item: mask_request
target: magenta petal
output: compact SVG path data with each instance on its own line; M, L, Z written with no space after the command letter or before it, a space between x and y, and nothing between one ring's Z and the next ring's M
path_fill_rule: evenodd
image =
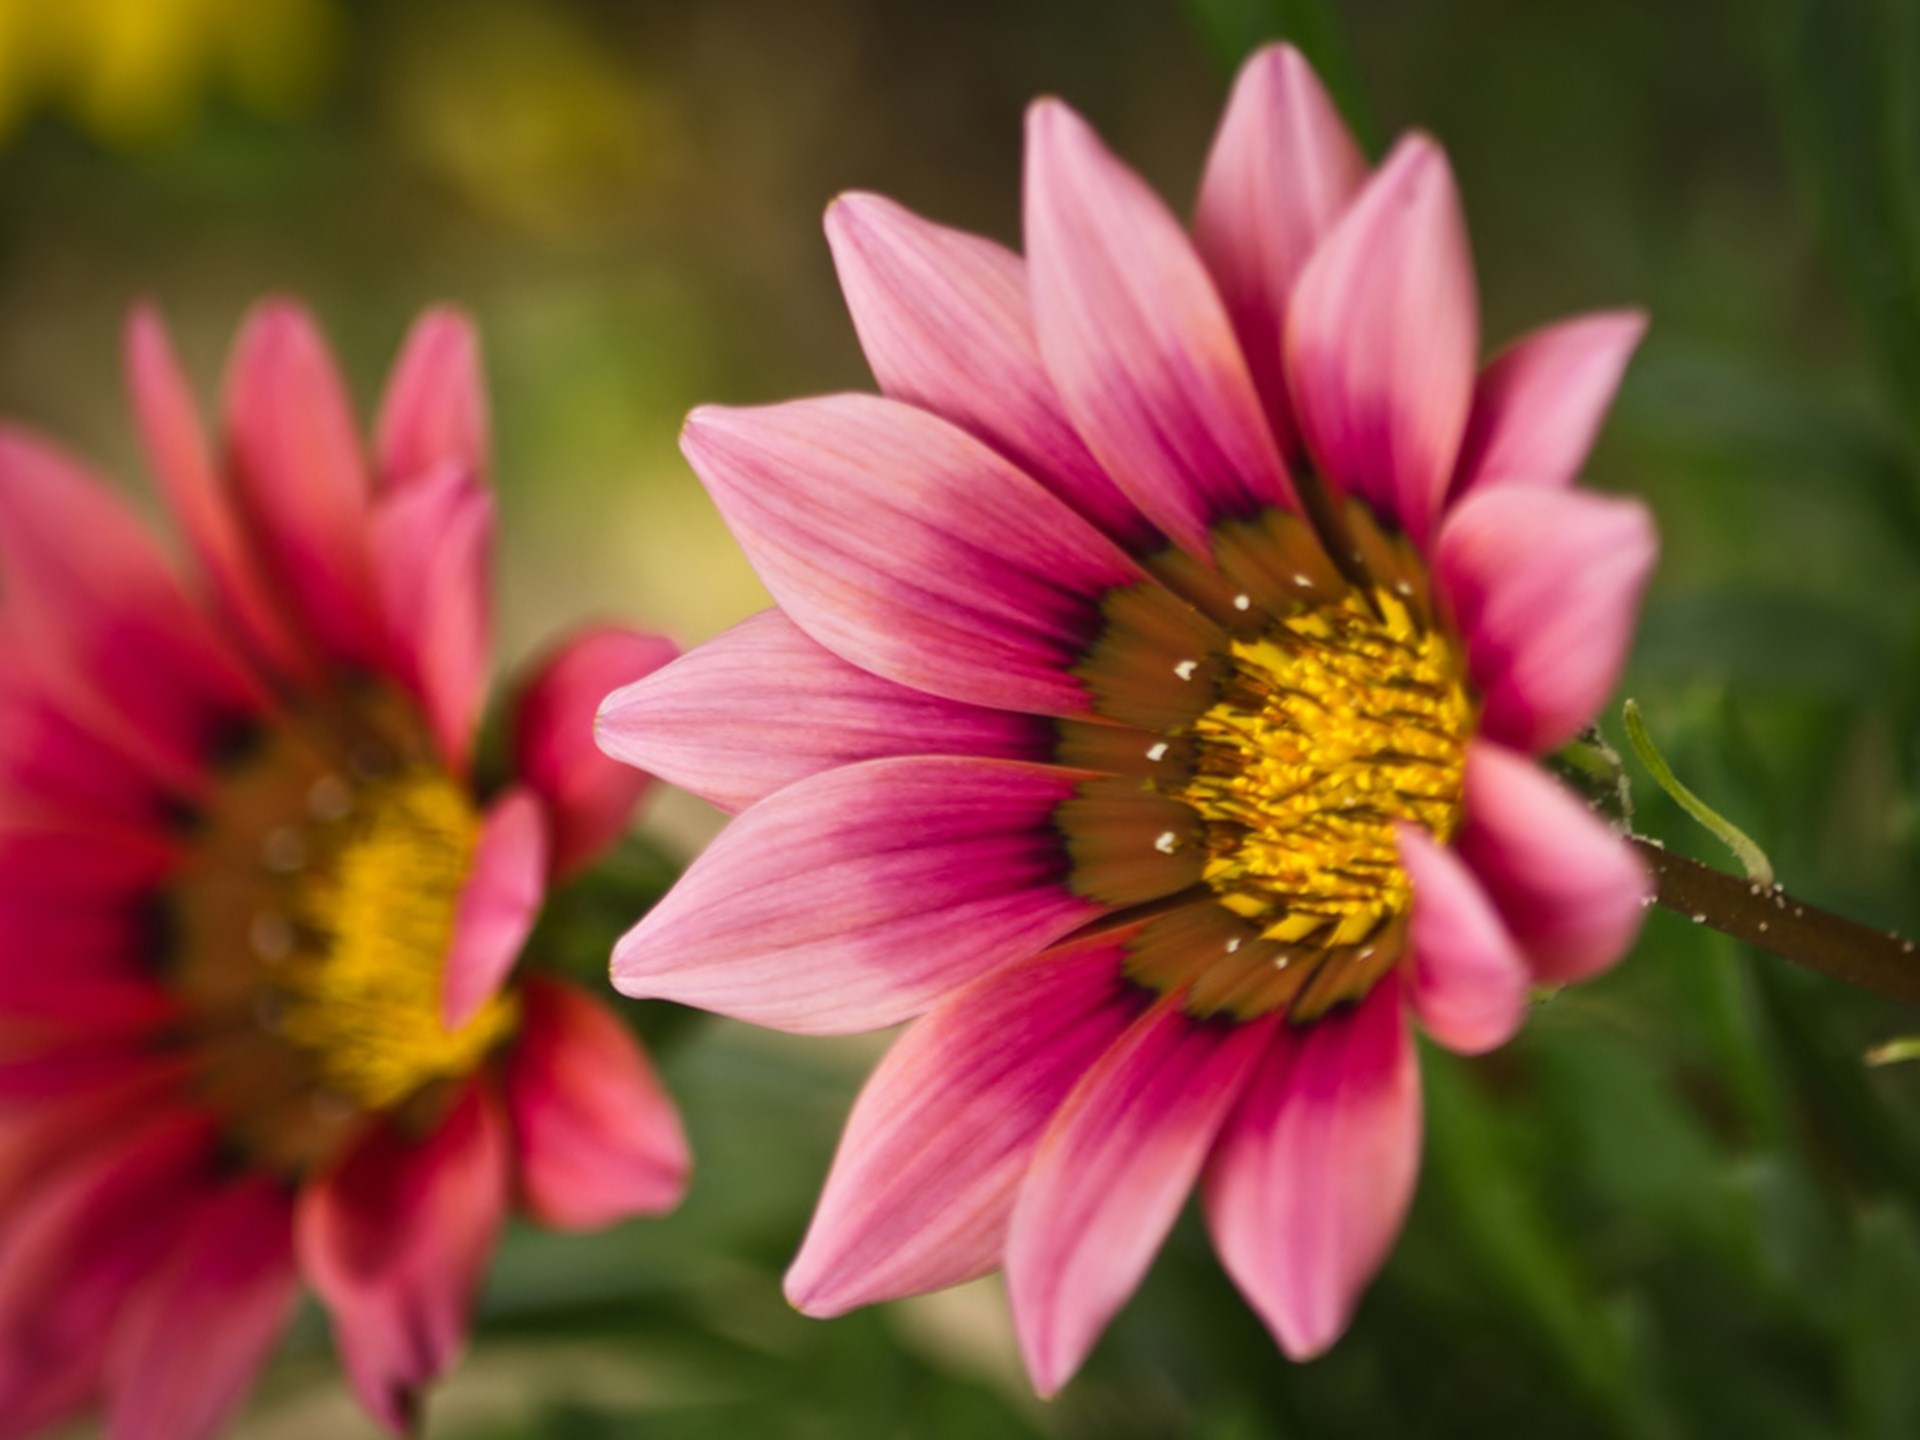
M605 753L693 792L728 811L738 811L806 776L861 760L913 754L966 755L1041 761L1052 754L1053 727L1041 718L955 702L907 688L851 665L812 640L778 609L750 618L640 682L607 698L596 730Z
M1389 1253L1403 1222L1417 1180L1422 1130L1418 1063L1405 1020L1398 978L1390 975L1356 1007L1337 1010L1304 1029L1288 1030L1269 1051L1217 1145L1204 1193L1207 1219L1224 1266L1288 1355L1302 1361L1325 1351L1346 1328L1361 1292Z
M850 1033L893 1025L924 1010L945 992L1010 961L1036 952L1102 911L1069 891L1064 843L1051 822L1055 808L1073 792L1078 775L1044 766L981 759L905 758L872 761L820 774L787 787L743 813L699 856L676 885L616 947L613 984L628 996L669 999L779 1029L808 1033Z
M293 602L309 633L335 660L378 667L385 657L384 634L374 591L370 549L370 482L345 389L322 339L306 311L289 301L263 303L250 315L236 343L227 379L226 425L240 508L260 554L281 591Z
M845 295L867 357L885 394L939 415L994 447L1119 543L1138 554L1159 547L1159 533L1112 482L1069 423L1043 367L1033 330L1024 260L991 241L930 223L884 197L855 193L841 196L828 210L826 228Z
M1466 820L1455 846L1498 908L1510 933L1525 951L1539 980L1558 985L1586 979L1613 964L1632 944L1653 889L1649 874L1626 842L1557 781L1523 756L1481 740L1469 744L1465 791Z
M1009 1291L1024 1359L1037 1390L1051 1396L1072 1377L1106 1324L1139 1283L1184 1202L1222 1125L1278 1027L1278 1013L1242 1025L1196 1020L1183 1013L1177 997L1163 1001L1142 1018L1089 1070L1062 1105L1043 1138L1017 1198L1005 1256Z
M566 877L597 857L620 838L651 777L608 758L595 743L596 712L611 692L640 680L675 658L678 647L662 636L615 626L600 626L580 633L559 644L536 667L513 709L512 740L517 774L546 804L552 828L552 870L557 877Z
M238 1406L289 1319L298 1296L298 1275L292 1252L292 1216L289 1192L276 1177L245 1178L202 1204L190 1231L166 1264L137 1291L117 1324L108 1380L108 1433L112 1440L207 1440Z
M1261 49L1243 65L1211 150L1195 213L1194 240L1220 291L1277 439L1293 460L1300 458L1284 368L1285 321L1292 287L1316 246L1349 204L1366 176L1365 159L1307 60L1290 45Z
M982 977L945 998L897 1041L869 1080L853 1110L805 1242L786 1277L785 1292L794 1305L812 1316L832 1316L865 1304L938 1289L986 1274L1000 1265L1017 1188L1045 1129L1069 1091L1140 1013L1146 994L1124 980L1120 943L1104 939L1065 946Z
M480 719L488 670L491 627L489 574L494 526L493 498L469 473L449 463L384 500L375 518L374 551L377 579L396 660L403 676L421 701L444 759L457 774L466 771Z
M1112 587L1138 582L1140 573L1118 548L1031 479L977 440L926 412L889 400L848 394L752 410L699 409L689 417L681 445L780 607L814 639L855 665L906 685L970 703L1049 714L1080 714L1091 704L1073 669L1100 628L1099 599Z
M1640 597L1657 555L1657 539L1648 510L1636 501L1581 492L1494 485L1477 492L1448 514L1435 549L1435 577L1466 645L1468 671L1486 701L1480 728L1489 738L1535 754L1553 749L1578 733L1614 689L1629 650Z
M1646 328L1646 315L1635 310L1587 315L1539 329L1512 344L1490 363L1480 378L1453 485L1456 498L1484 484L1566 485L1576 478L1616 392L1625 369Z
M1478 342L1477 296L1463 215L1446 156L1430 139L1416 135L1399 143L1319 248L1296 284L1287 323L1286 362L1289 387L1305 441L1321 472L1425 544L1452 475L1472 398Z
M675 1208L685 1191L691 1160L676 1109L632 1033L601 1005L574 987L549 980L529 980L521 989L524 1020L507 1065L503 1089L514 1132L519 1194L525 1210L542 1225L561 1230L595 1230L636 1215L657 1215Z
M480 364L478 336L467 317L454 309L440 308L425 312L411 329L389 379L376 432L377 480L382 489L397 489L449 464L484 484L489 462L488 412Z
M538 797L522 786L496 800L484 819L469 874L458 902L443 977L442 1022L449 1031L460 1028L495 994L511 969L533 927L545 895L549 845L546 817Z
M472 1308L507 1205L509 1152L503 1124L481 1086L470 1085L437 1131L417 1142L386 1125L358 1145L334 1171L302 1189L295 1216L295 1243L303 1273L332 1315L337 1345L360 1400L374 1416L396 1432L407 1432L417 1423L419 1390L451 1366L464 1344Z
M1496 1048L1512 1037L1524 1019L1533 972L1475 875L1452 851L1434 841L1425 831L1403 822L1396 826L1401 863L1414 889L1410 936L1414 967L1413 1004L1424 1028L1440 1043L1460 1053L1475 1054Z
M1139 178L1111 155L1084 121L1059 101L1040 101L1028 111L1024 213L1036 334L1049 373L1074 426L1113 479L1166 534L1196 556L1210 555L1209 528L1217 521L1293 504L1293 492L1221 297L1178 221Z

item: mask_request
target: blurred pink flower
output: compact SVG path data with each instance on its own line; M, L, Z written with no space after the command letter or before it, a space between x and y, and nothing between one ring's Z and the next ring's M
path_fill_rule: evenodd
M589 727L599 696L672 658L663 639L609 627L578 637L540 669L517 700L511 743L516 776L498 795L479 794L470 763L486 685L492 510L476 338L460 316L431 312L415 327L389 385L370 464L323 340L296 306L269 302L245 326L229 371L224 462L216 460L158 317L136 312L127 335L130 384L149 457L193 559L195 585L183 587L140 522L73 458L19 429L0 429L0 1338L0 1436L24 1436L97 1403L115 1440L180 1440L212 1432L237 1403L283 1327L302 1280L319 1292L360 1399L389 1427L412 1425L420 1389L456 1359L483 1272L509 1205L557 1229L589 1228L677 1204L689 1163L676 1112L627 1030L590 997L554 979L507 979L550 885L614 841L647 780L598 754Z
M1585 979L1615 961L1635 936L1649 881L1623 841L1529 759L1570 740L1615 685L1657 542L1641 505L1570 489L1644 322L1637 314L1600 314L1536 331L1477 372L1478 306L1463 220L1446 156L1425 136L1408 136L1371 172L1302 57L1274 48L1245 66L1213 148L1191 235L1067 106L1042 100L1028 114L1024 258L865 194L837 200L826 225L857 329L887 399L848 395L692 415L683 447L779 605L608 700L600 724L606 749L742 814L616 950L616 986L803 1033L861 1032L916 1017L857 1102L787 1293L818 1316L1006 1269L1021 1346L1038 1389L1058 1390L1136 1285L1196 1181L1221 1259L1288 1354L1307 1358L1336 1340L1401 1225L1417 1174L1422 1111L1410 1018L1452 1049L1482 1052L1514 1034L1533 986Z

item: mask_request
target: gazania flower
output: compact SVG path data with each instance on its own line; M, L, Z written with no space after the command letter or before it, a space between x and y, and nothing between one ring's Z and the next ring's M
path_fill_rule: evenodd
M183 1440L217 1428L275 1341L303 1280L320 1295L360 1399L391 1427L411 1424L419 1389L453 1362L494 1240L511 1204L547 1226L578 1229L672 1207L688 1162L676 1114L626 1029L584 993L551 978L508 979L547 889L616 838L645 781L595 752L589 723L599 696L672 656L664 640L612 628L588 633L559 652L523 690L512 717L513 780L493 795L477 790L471 759L486 681L491 503L475 339L458 316L430 313L412 333L388 390L370 465L324 344L298 309L269 303L246 325L230 370L223 463L215 461L158 319L138 312L129 330L130 385L154 470L191 551L196 584L183 587L139 522L71 457L18 429L0 429L0 1423L0 1436L22 1436L98 1403L116 1440Z
M1272 49L1245 67L1214 146L1191 235L1064 104L1043 100L1028 117L1024 259L865 195L837 200L826 225L858 331L887 397L841 396L691 416L683 447L779 605L612 698L601 715L608 750L742 813L615 952L616 985L806 1034L864 1031L917 1017L864 1089L787 1288L797 1306L820 1316L1006 1269L1019 1340L1038 1388L1062 1386L1137 1282L1196 1183L1223 1263L1289 1354L1308 1357L1335 1341L1401 1225L1417 1173L1422 1110L1410 1021L1462 1052L1498 1046L1520 1025L1531 987L1580 980L1611 964L1635 935L1648 880L1622 841L1534 763L1586 723L1615 683L1656 542L1642 506L1569 489L1642 325L1635 314L1592 315L1528 335L1479 371L1474 279L1452 174L1432 140L1410 135L1371 173L1299 55Z

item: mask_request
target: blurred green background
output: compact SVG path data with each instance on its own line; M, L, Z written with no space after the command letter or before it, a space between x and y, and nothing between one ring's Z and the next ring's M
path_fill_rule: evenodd
M627 616L699 641L763 601L673 444L688 406L869 386L817 223L836 190L878 188L937 218L1017 241L1020 111L1032 94L1063 94L1184 208L1238 56L1281 33L1309 48L1374 150L1408 124L1433 130L1453 155L1471 219L1490 343L1573 309L1637 301L1655 318L1590 474L1654 504L1666 551L1628 685L1682 775L1766 845L1789 887L1879 925L1920 927L1920 16L1897 0L1543 6L1523 0L1049 0L711 0L621 4L571 0L0 0L0 405L132 478L139 473L118 387L118 323L133 297L160 301L209 397L237 318L264 291L306 295L334 336L364 404L416 308L454 298L483 324L497 418L506 654L587 615ZM720 1022L655 1026L699 1156L695 1189L680 1215L585 1241L516 1233L497 1265L473 1355L434 1404L430 1433L493 1440L628 1436L1912 1436L1920 1433L1920 1066L1867 1069L1862 1053L1920 1021L1659 913L1616 975L1543 1005L1519 1044L1472 1064L1428 1054L1430 1151L1413 1220L1345 1342L1314 1366L1288 1365L1234 1295L1190 1216L1076 1384L1050 1406L1030 1399L992 1282L823 1324L793 1315L777 1292L849 1100L879 1044L800 1043ZM322 1327L309 1315L239 1430L264 1440L371 1435L334 1378ZM717 823L696 801L664 796L649 821L655 849L684 858ZM1642 778L1640 826L1723 864ZM604 945L576 931L574 964L597 969Z

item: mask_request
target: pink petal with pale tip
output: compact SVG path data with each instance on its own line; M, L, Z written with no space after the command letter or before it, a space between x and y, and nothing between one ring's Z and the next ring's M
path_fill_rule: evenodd
M1448 514L1435 549L1435 578L1465 644L1468 672L1485 700L1480 729L1490 739L1533 753L1549 751L1570 739L1592 719L1617 682L1630 646L1642 592L1659 546L1650 515L1640 502L1580 492L1496 485L1481 489Z
M195 1221L166 1263L134 1294L115 1327L107 1383L107 1432L111 1440L209 1440L239 1405L289 1319L299 1292L292 1250L291 1193L277 1177L244 1178L200 1206Z
M533 667L531 677L513 706L511 739L517 774L546 804L552 832L551 870L558 879L573 874L619 840L652 777L608 758L596 744L596 712L609 694L659 670L678 655L677 645L662 636L615 626L603 626L583 631L557 645Z
M126 507L79 464L47 442L17 430L0 428L0 572L6 576L4 611L7 636L22 647L8 658L90 730L175 790L197 788L206 748L222 733L257 716L270 703L259 683L179 586L154 542Z
M1468 747L1465 789L1465 823L1454 844L1493 901L1542 982L1559 985L1587 979L1612 965L1633 943L1653 889L1651 878L1626 841L1563 786L1525 757L1483 740Z
M1042 1139L1015 1203L1005 1260L1016 1329L1029 1374L1042 1396L1054 1394L1073 1376L1105 1326L1141 1280L1199 1174L1207 1153L1278 1026L1278 1013L1247 1023L1196 1020L1183 1013L1178 996L1161 1001L1097 1061L1065 1100Z
M1210 153L1195 214L1194 240L1220 291L1277 440L1291 462L1302 458L1285 377L1284 340L1287 309L1294 284L1315 248L1345 210L1367 175L1365 159L1308 62L1290 45L1261 49L1242 66Z
M912 406L868 396L846 394L751 410L701 408L688 418L681 445L776 602L811 637L853 664L905 685L969 703L1047 714L1079 714L1090 707L1087 691L1071 672L1102 625L1098 604L1108 589L1140 581L1140 572L1121 550L1034 481L968 434Z
M1442 150L1424 135L1402 139L1328 235L1298 279L1287 318L1286 374L1301 432L1319 470L1336 486L1357 495L1424 546L1448 488L1471 406L1478 341L1477 296L1465 225L1451 170Z
M228 445L240 509L259 556L310 635L335 661L381 668L386 658L385 635L374 587L370 546L370 481L347 395L322 337L304 309L289 301L269 301L255 308L243 327L230 362L225 408Z
M269 588L263 580L223 479L219 475L197 407L158 311L142 304L129 313L125 338L125 371L140 433L154 476L222 610L255 655L283 674L308 675L308 664L287 632Z
M1053 752L1053 726L1037 717L965 704L904 687L847 663L811 639L777 608L752 617L636 684L607 697L596 730L605 753L690 791L734 813L809 775L859 761L901 755L966 755L1044 761Z
M1646 329L1646 316L1640 311L1615 311L1579 317L1540 329L1513 343L1490 363L1480 378L1453 485L1453 494L1459 498L1486 484L1570 485L1583 465L1629 361Z
M420 700L443 758L455 773L464 775L476 736L485 695L491 636L489 571L494 529L494 499L469 472L449 461L438 470L416 479L383 501L376 512L373 534L375 571L394 662L405 683Z
M897 1041L870 1078L853 1110L805 1241L785 1280L786 1295L803 1312L826 1318L869 1303L940 1289L987 1273L1000 1266L1016 1193L1043 1132L1069 1092L1140 1014L1147 995L1123 979L1121 942L1103 938L1070 944L986 975L945 998Z
M1025 261L992 241L930 223L882 196L845 194L827 210L826 229L850 312L876 378L887 395L939 415L991 445L1121 545L1136 553L1148 553L1163 544L1158 531L1111 481L1068 422L1044 368L1033 332Z
M790 785L742 814L699 856L678 883L615 948L614 987L636 998L663 998L797 1033L838 1034L882 1028L920 1013L946 992L1006 963L1033 954L1102 911L1069 891L1064 844L1051 818L1082 777L1045 766L982 759L898 758L847 766Z
M523 787L509 791L492 805L483 822L468 876L456 907L452 934L443 974L442 1025L455 1031L478 1013L505 980L533 928L545 896L550 841L544 809L535 793Z
M1322 1353L1345 1331L1359 1296L1385 1259L1403 1223L1417 1180L1422 1128L1419 1074L1397 976L1389 975L1358 1005L1330 1013L1307 1027L1286 1030L1265 1057L1216 1147L1203 1196L1209 1228L1225 1268L1290 1358L1303 1361Z
M1477 1054L1496 1048L1515 1035L1525 1016L1533 971L1472 871L1453 853L1418 828L1402 822L1396 825L1400 861L1413 887L1410 940L1413 958L1412 1004L1423 1026L1438 1042L1461 1054Z
M449 464L485 484L489 466L489 421L477 336L470 319L455 309L438 307L423 314L413 325L390 375L375 433L376 483L385 491L401 488Z
M418 1423L420 1390L451 1367L464 1345L473 1305L508 1202L509 1146L504 1124L480 1084L471 1084L435 1132L416 1142L387 1124L358 1144L335 1170L302 1188L295 1212L295 1245L302 1272L332 1315L335 1338L356 1393L371 1414L398 1434L411 1431Z
M615 1016L575 987L545 980L530 980L522 987L523 1021L505 1072L504 1093L513 1128L520 1203L542 1225L561 1230L598 1229L637 1215L658 1215L674 1209L684 1194L692 1161L676 1109L635 1038Z
M1115 482L1168 536L1197 557L1210 556L1210 526L1224 518L1252 516L1271 506L1293 506L1293 492L1224 304L1178 221L1139 178L1111 155L1084 121L1059 101L1040 101L1028 111L1024 219L1035 328L1046 368L1075 428Z

